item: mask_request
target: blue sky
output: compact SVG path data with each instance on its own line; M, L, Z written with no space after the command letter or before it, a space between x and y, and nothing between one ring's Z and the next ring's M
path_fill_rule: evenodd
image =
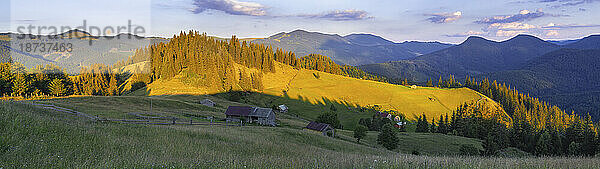
M397 42L412 40L460 43L469 36L474 35L496 40L503 40L519 34L530 34L546 39L569 39L580 38L591 34L600 33L600 0L512 0L500 1L470 0L162 0L106 0L102 1L80 0L50 0L46 1L22 0L0 0L3 9L10 5L9 12L0 12L0 32L13 31L19 26L33 25L40 26L81 25L84 19L88 24L102 27L126 25L130 20L135 25L144 27L147 35L164 36L169 37L182 30L196 30L220 37L228 37L234 34L240 37L265 37L281 32L287 32L299 29L344 35L355 33L372 33Z

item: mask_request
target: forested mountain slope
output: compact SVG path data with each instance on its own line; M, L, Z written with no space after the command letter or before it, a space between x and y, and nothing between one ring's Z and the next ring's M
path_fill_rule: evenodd
M597 80L600 79L600 50L591 50L561 49L544 55L537 59L532 61L519 70L497 72L481 75L481 77L486 77L510 84L520 90L541 98L551 103L559 105L563 109L577 111L575 112L585 113L589 112L596 119L600 118L600 107L598 103L600 103L600 98L598 95L600 92L600 82Z
M360 68L367 72L378 75L385 75L390 78L407 78L412 81L420 82L424 82L430 79L436 79L440 76L454 75L461 79L468 75L472 76L484 73L516 69L523 66L530 60L548 52L559 48L559 46L528 35L520 35L511 39L500 42L495 42L479 37L470 37L465 41L458 45L412 59L409 61L403 61L360 66Z
M304 31L302 30L298 30L287 33L280 33L264 39L254 40L251 42L269 45L275 48L281 48L295 53L300 56L311 54L319 54L329 56L338 64L357 65L395 61L412 58L430 52L442 49L453 45L434 42L417 42L395 43L377 36L368 34L354 34L342 37L343 36Z

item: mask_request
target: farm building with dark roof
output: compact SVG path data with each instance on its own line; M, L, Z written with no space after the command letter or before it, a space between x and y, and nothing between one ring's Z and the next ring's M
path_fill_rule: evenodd
M333 138L335 135L335 130L332 126L328 124L315 122L311 122L307 125L306 129L322 132L323 135L327 136L330 131Z
M227 121L233 121L238 122L242 121L248 123L257 123L261 125L265 125L276 126L276 119L275 114L273 110L269 108L264 108L244 106L229 106L225 113L227 117Z

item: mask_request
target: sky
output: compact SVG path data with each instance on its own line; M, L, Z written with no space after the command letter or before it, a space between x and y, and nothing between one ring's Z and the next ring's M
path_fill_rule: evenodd
M545 39L554 40L575 39L600 33L600 0L455 0L106 0L100 1L86 0L0 0L0 32L18 32L18 28L32 26L36 27L33 33L50 34L49 30L40 27L81 26L85 20L86 25L100 28L98 33L113 34L117 31L106 27L115 28L120 26L143 27L143 36L155 36L170 37L182 31L195 30L219 37L229 37L233 35L243 38L263 38L282 32L288 32L299 29L325 33L344 35L356 33L368 33L378 35L395 42L412 41L437 41L451 43L460 43L470 36L480 36L488 39L500 41L522 34L529 34Z

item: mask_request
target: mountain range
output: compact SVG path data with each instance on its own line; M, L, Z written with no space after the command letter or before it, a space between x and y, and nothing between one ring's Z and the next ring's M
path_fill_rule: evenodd
M436 81L440 76L446 78L452 74L457 79L464 79L467 75L479 79L488 78L512 86L519 90L533 95L567 110L573 110L579 113L591 113L596 119L600 118L600 98L596 96L600 89L600 85L595 82L598 78L597 74L600 74L600 66L598 49L600 49L600 35L592 35L565 45L559 45L528 35L519 35L508 40L499 42L489 40L479 37L470 37L461 44L411 59L401 61L364 65L358 67L370 73L391 78L406 78L410 81L423 83L430 79Z
M112 65L119 61L125 60L138 49L148 46L153 43L164 42L168 40L163 38L143 37L130 34L120 34L113 36L93 36L85 31L77 30L72 30L56 35L35 35L12 33L4 33L0 34L0 55L4 59L11 58L12 61L18 62L29 68L32 68L38 65L52 64L60 67L70 74L75 74L84 66L88 66L99 63L107 65ZM48 48L50 43L54 46L52 50L41 51L43 43ZM61 45L67 48L60 50ZM71 47L70 52L64 49ZM27 49L28 44L32 47ZM38 48L34 49L37 43ZM59 48L54 48L57 44Z
M381 37L369 34L353 34L345 36L341 36L336 34L327 34L315 32L310 32L302 30L296 30L288 33L283 32L266 38L253 40L252 42L268 45L296 53L297 56L302 56L310 54L319 54L329 56L338 64L357 65L395 61L414 58L421 55L426 54L453 46L452 44L447 44L436 42L418 42L414 41L401 43L396 43L385 39Z

